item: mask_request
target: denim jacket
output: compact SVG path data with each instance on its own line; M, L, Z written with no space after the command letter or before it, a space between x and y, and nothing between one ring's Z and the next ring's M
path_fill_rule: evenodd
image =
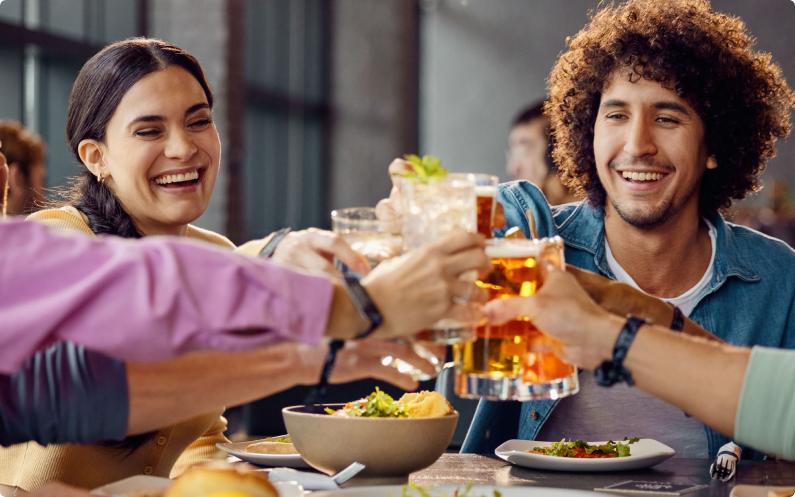
M725 222L718 213L709 219L717 231L713 278L704 296L689 317L706 329L730 343L738 345L759 345L782 348L795 348L795 251L785 243L744 227ZM550 207L539 189L525 180L500 185L498 199L504 207L506 219L510 226L519 226L530 237L530 215L539 237L559 235L565 240L565 257L567 263L614 278L605 259L604 213L602 208L594 208L583 202ZM513 438L535 439L544 423L552 414L558 401L543 400L524 403L480 401L461 452L491 453L503 441ZM709 457L714 457L719 447L730 440L706 427ZM762 458L762 454L746 451L743 457Z

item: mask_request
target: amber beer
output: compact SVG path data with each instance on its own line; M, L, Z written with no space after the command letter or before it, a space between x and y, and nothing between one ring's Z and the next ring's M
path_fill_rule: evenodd
M488 239L492 237L493 222L495 207L496 192L497 192L496 186L476 186L476 193L477 223L477 231Z
M576 368L559 358L560 346L556 341L542 333L526 318L519 317L502 325L478 327L475 341L454 346L454 358L457 368L456 391L459 396L467 398L485 398L493 400L527 400L533 398L558 398L577 392ZM491 240L487 242L486 252L491 261L492 271L477 284L488 291L491 299L534 295L542 283L540 261L550 261L563 267L563 244L559 238L538 240Z
M488 239L493 237L494 219L497 188L499 180L497 176L477 173L473 175L475 183L476 202L477 214L477 231L483 235Z

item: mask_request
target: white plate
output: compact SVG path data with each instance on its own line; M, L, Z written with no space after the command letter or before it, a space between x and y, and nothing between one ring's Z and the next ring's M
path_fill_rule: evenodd
M105 496L122 497L133 492L137 494L141 492L152 491L154 496L165 490L173 481L167 478L141 475L137 475L120 480L94 489L91 493L92 495ZM304 493L301 486L293 482L275 482L273 483L279 492L279 497L303 497Z
M581 490L539 487L517 486L511 487L473 486L468 495L475 497L493 497L495 490L499 491L502 497L577 497L614 496L616 495ZM402 484L385 486L355 487L330 491L312 492L311 497L400 497L404 496ZM461 493L465 488L464 484L454 486L423 486L430 497L452 497L457 489ZM410 497L421 497L420 492L408 490L405 496Z
M310 467L302 458L299 454L263 454L246 452L245 448L251 444L270 440L268 439L262 439L245 442L225 443L217 443L216 446L220 449L245 461L262 466L298 468L308 468Z
M631 445L631 455L627 457L585 459L550 456L528 452L537 447L548 446L553 442L521 440L509 440L498 447L495 451L496 455L507 462L520 466L537 469L565 471L587 471L591 472L606 471L619 471L643 468L655 465L675 455L675 450L653 439L640 439L639 441ZM599 444L605 442L590 442L594 444Z
M731 492L730 497L767 497L769 491L787 491L791 493L791 495L795 495L795 486L767 486L745 485L736 485Z

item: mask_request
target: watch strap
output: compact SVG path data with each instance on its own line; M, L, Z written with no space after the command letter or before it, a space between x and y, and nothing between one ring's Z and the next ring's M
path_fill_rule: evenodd
M383 316L367 291L361 283L361 275L349 269L346 265L342 264L342 272L346 288L354 306L362 317L369 322L367 328L354 337L356 339L362 339L372 334L383 322Z
M631 386L635 383L630 371L623 367L623 362L626 357L630 346L633 342L638 331L642 325L646 323L645 320L636 316L630 315L619 333L614 346L611 360L605 360L594 372L596 383L602 386L608 387L620 382L625 382Z

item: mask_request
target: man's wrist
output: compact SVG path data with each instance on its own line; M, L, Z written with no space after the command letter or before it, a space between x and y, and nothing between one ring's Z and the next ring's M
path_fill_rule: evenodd
M615 343L618 336L625 323L626 319L620 316L610 313L605 313L603 316L595 320L594 332L590 334L592 340L588 347L594 352L588 369L594 369L605 360L609 360L612 356Z

